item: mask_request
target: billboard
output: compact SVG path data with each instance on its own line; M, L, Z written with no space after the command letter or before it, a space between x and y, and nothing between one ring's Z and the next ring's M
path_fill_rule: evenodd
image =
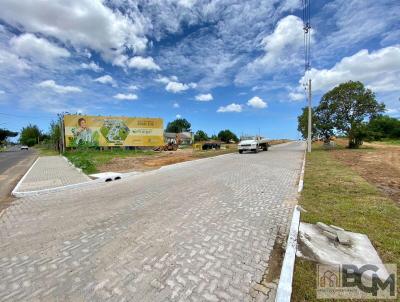
M66 147L74 147L85 146L89 147L100 146L160 146L164 144L163 127L163 120L159 118L120 117L103 116L64 115L65 139Z

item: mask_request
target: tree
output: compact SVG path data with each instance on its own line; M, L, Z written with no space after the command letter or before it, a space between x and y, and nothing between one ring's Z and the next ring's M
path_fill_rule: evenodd
M199 130L195 133L194 137L194 141L196 142L209 140L208 139L208 137L207 133L201 130Z
M383 103L378 103L375 98L375 94L370 89L366 89L362 83L357 81L357 82L350 81L341 84L325 94L317 108L317 112L319 111L323 112L325 116L329 117L329 123L324 122L325 130L336 131L345 134L348 138L349 142L348 146L351 148L357 148L361 145L366 133L363 124L365 121L375 117L384 111L385 107Z
M176 133L187 132L185 131L190 131L191 125L187 120L183 118L179 118L171 122L169 122L166 128L166 132Z
M38 126L29 124L29 125L23 128L22 129L20 133L20 143L24 145L31 146L35 145L40 139L42 135L41 131L39 130Z
M331 120L330 113L324 106L312 107L312 139L319 138L324 138L327 142L329 139L333 134L333 125ZM302 107L302 114L298 118L298 127L297 129L301 134L304 139L307 139L308 135L308 107Z
M375 117L370 120L367 126L370 133L370 140L379 140L383 138L400 138L400 120L395 118L387 116L381 115L376 117Z
M50 143L53 145L54 149L55 149L59 151L61 147L61 130L60 123L56 121L51 121L50 125L49 134L48 133Z
M223 130L221 130L218 134L218 139L226 143L228 143L232 140L236 142L238 141L238 137L231 131L227 129Z
M0 143L1 143L7 139L9 137L14 137L18 135L18 132L14 132L6 129L0 128Z
M298 116L298 127L297 129L301 134L304 139L307 139L308 135L308 107L303 107L302 110L302 114ZM313 120L312 127L312 138L318 137L317 136L317 130L315 120L316 122L315 110L316 112L316 107L312 108L312 122Z

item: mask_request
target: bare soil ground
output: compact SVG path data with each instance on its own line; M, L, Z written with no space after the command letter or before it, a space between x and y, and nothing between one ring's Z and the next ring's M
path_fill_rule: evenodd
M339 150L335 150L332 154L334 157L349 166L370 183L374 185L392 199L396 201L400 206L400 146L388 145L376 143L365 143L364 146L371 149L351 150L347 149Z
M121 158L117 157L102 165L97 169L101 172L117 172L140 171L146 171L156 169L163 166L195 159L194 158L193 151L192 149L181 149L183 150L161 152L155 155L147 156L142 156Z
M188 149L180 149L176 151L163 151L151 156L142 156L122 158L117 157L98 167L99 172L119 172L142 171L147 171L157 169L164 166L197 159L207 157L215 156L233 152L236 152L236 149L209 150L207 151L196 151L190 148Z
M193 150L192 148L183 149L179 149L176 151L163 151L151 156L147 155L141 156L120 158L122 157L116 157L104 164L103 164L96 168L100 172L118 172L145 171L157 169L163 166L197 159L207 157L215 156L233 152L236 152L238 146L234 145L230 145L227 149L216 150L200 151ZM290 141L285 139L281 139L279 140L274 140L270 141L271 145L281 144Z

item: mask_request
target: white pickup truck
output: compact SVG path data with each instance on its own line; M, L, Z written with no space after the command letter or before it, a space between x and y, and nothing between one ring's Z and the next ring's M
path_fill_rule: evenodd
M260 151L268 151L269 146L270 146L267 140L261 137L255 136L251 136L249 137L241 137L241 139L239 143L238 144L238 150L241 154L245 151L251 151L257 153Z

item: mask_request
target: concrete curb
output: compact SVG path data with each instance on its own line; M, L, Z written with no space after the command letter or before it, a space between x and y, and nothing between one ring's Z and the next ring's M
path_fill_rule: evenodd
M293 213L291 225L289 234L287 242L287 246L283 262L280 276L276 295L275 302L291 302L292 284L293 274L296 255L297 245L297 240L300 221L300 210L298 206L296 206Z
M278 302L290 302L291 299L293 274L297 248L297 241L298 233L300 222L300 214L301 208L297 205L294 209L289 232L286 248L284 259L282 265L275 301ZM303 159L299 182L298 185L298 196L303 189L305 168L307 149L305 149Z
M11 195L16 196L18 189L19 188L21 184L27 176L29 173L33 168L39 159L41 157L38 157L33 163L26 173L23 176L12 191L11 194Z
M91 179L90 177L85 174L82 170L83 169L78 168L70 161L69 160L69 159L62 155L60 155L69 165L75 169L80 173L84 175L87 179Z
M19 198L28 196L37 195L54 192L64 191L65 190L74 188L83 187L90 185L98 184L100 183L104 183L104 179L101 179L97 180L88 180L90 181L80 183L67 185L63 186L45 189L32 191L18 192L11 193L15 196Z
M298 186L298 193L299 193L303 190L304 180L305 165L306 161L306 156L307 152L305 149L304 153L303 162L301 171L300 178Z

